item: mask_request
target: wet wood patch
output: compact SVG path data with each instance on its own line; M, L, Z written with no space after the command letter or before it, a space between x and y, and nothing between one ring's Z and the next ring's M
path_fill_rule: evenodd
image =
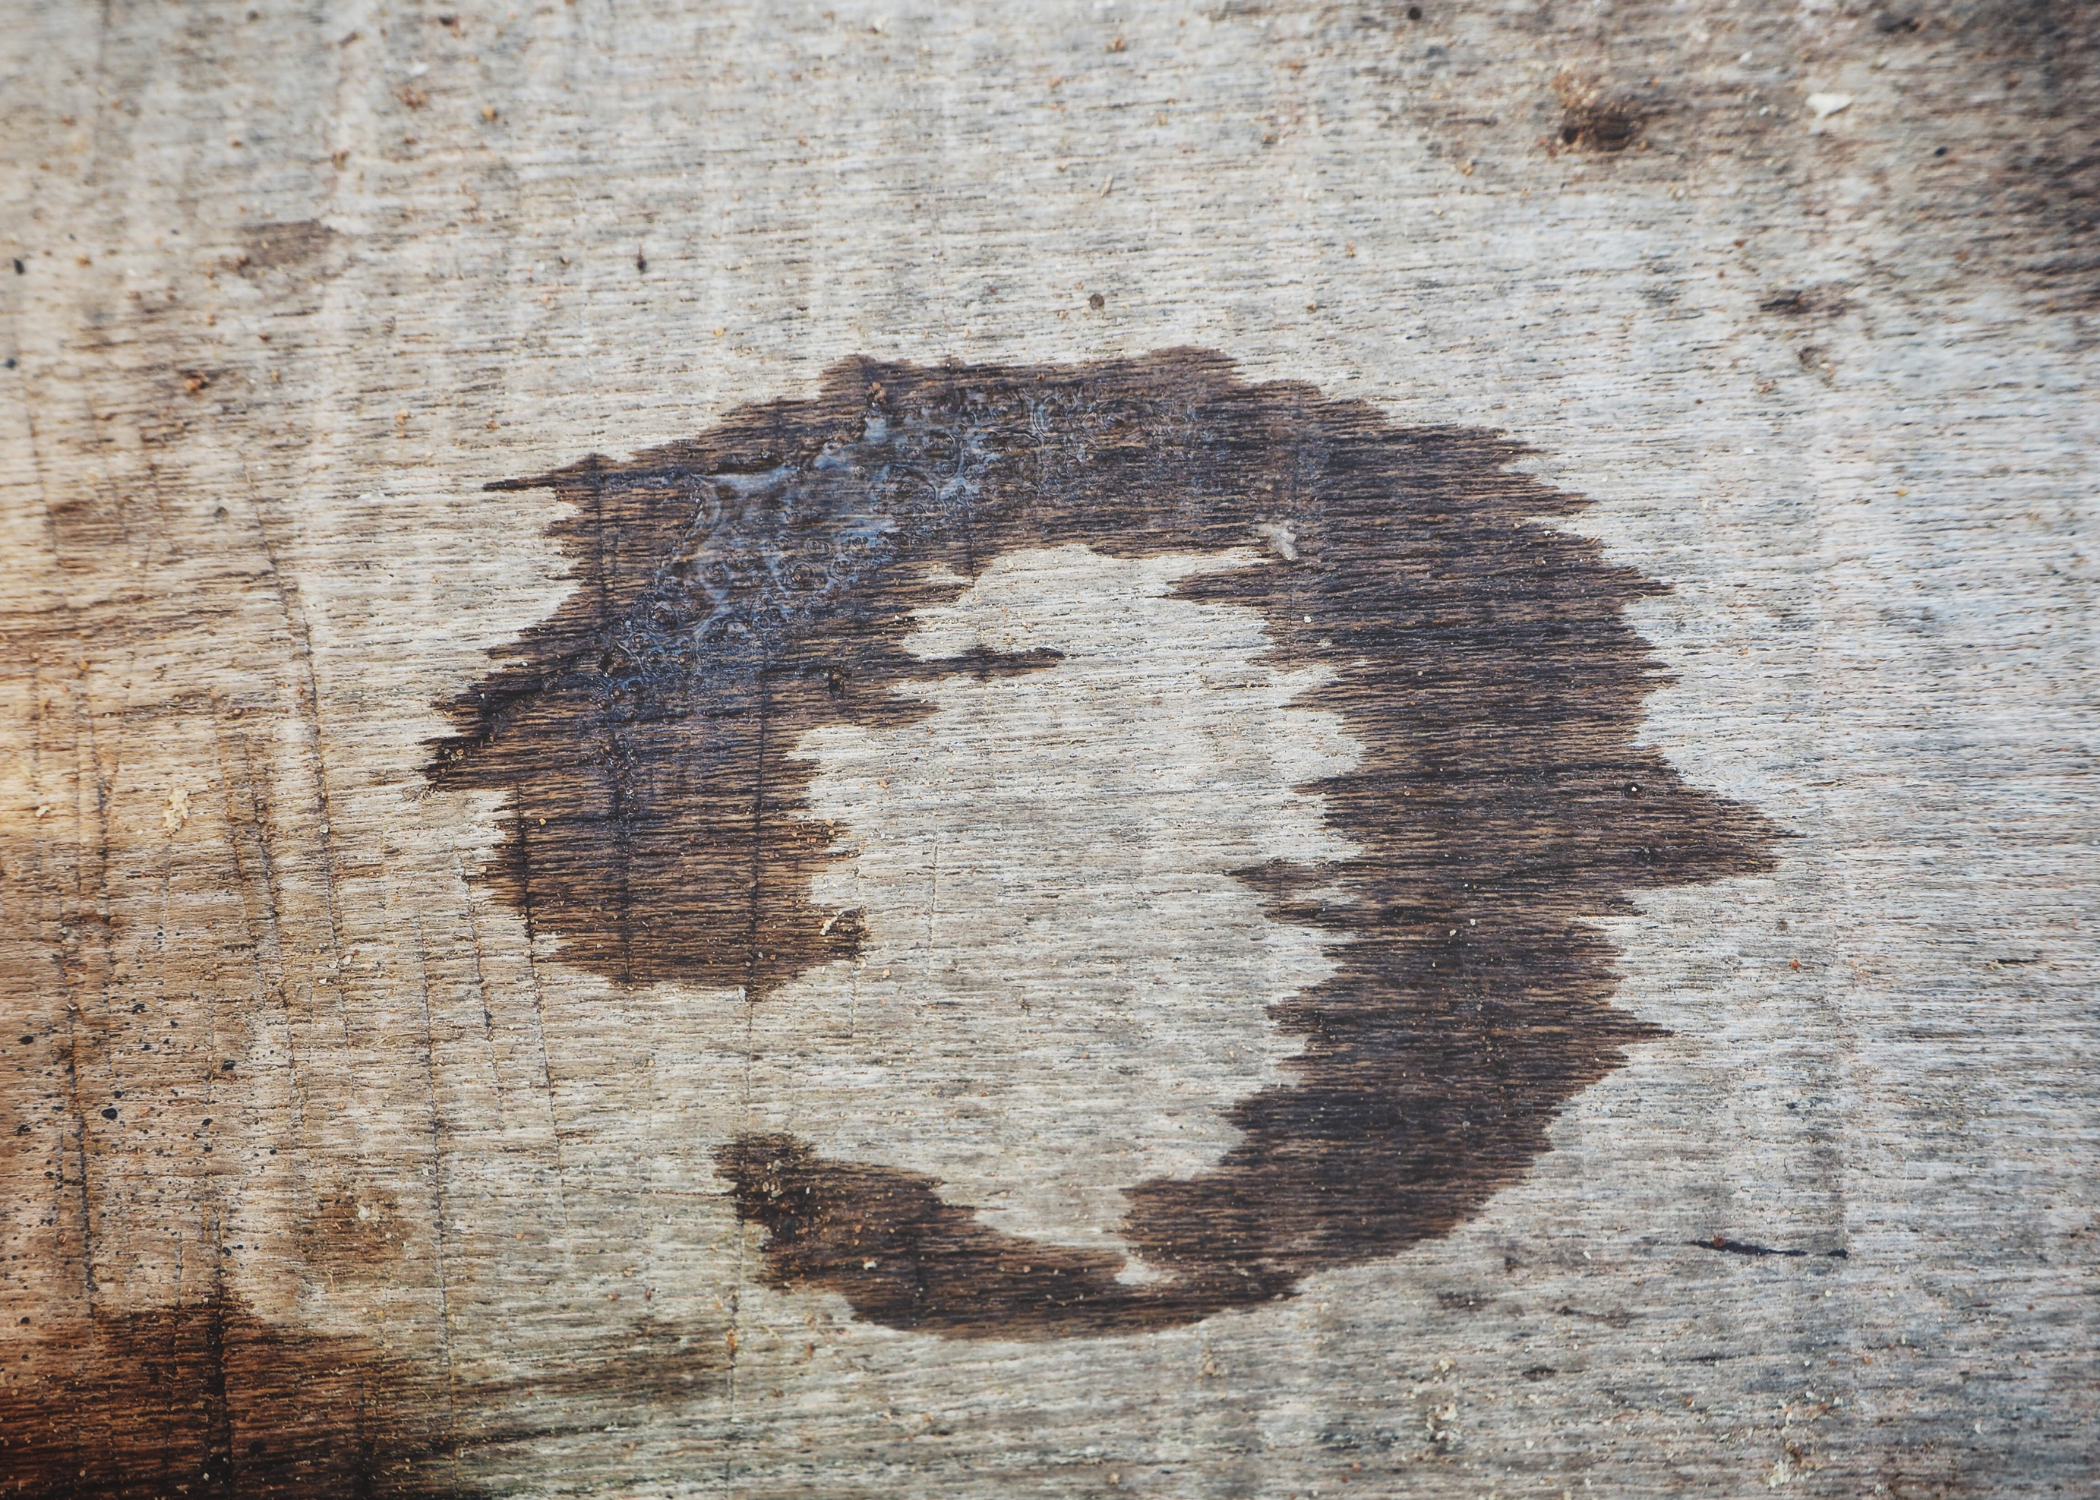
M1635 735L1656 668L1623 610L1658 587L1552 523L1584 503L1512 468L1522 450L1487 430L1409 427L1303 384L1245 384L1220 355L1183 350L1086 366L916 367L858 359L833 368L816 397L748 405L708 432L619 462L596 456L492 490L552 487L576 508L558 531L575 567L575 592L451 709L460 732L433 747L432 782L504 794L508 832L486 878L561 958L619 984L733 993L750 1034L753 1128L719 1149L743 1216L765 1228L768 1278L841 1292L864 1318L963 1336L1058 1336L1181 1322L1287 1294L1308 1274L1384 1256L1460 1224L1544 1151L1554 1111L1655 1031L1612 1007L1612 950L1588 919L1624 909L1629 892L1769 868L1770 826L1745 808L1688 786ZM1093 1107L1195 1077L1217 1081L1174 1116ZM1269 749L1179 760L1168 742L1242 738L1252 724ZM1235 971L1223 958L1240 941L1278 940L1293 957ZM1096 724L1056 696L1067 675L1073 704L1120 692L1137 705ZM1102 725L1183 724L1157 744L1100 742ZM1142 785L1093 764L1150 755L1165 779ZM1025 688L1036 695L1013 734L984 705ZM1032 1164L1030 1136L1077 1115L1088 1117ZM1155 953L1172 912L1194 924ZM1202 1056L1203 1037L1244 1037Z

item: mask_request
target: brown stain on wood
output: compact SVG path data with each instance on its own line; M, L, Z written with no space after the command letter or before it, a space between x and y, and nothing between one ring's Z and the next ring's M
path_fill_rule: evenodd
M122 1314L99 1314L86 1323L59 1329L0 1386L0 1495L48 1500L122 1500L143 1496L187 1496L202 1500L429 1500L489 1492L476 1473L475 1454L595 1431L653 1400L718 1396L727 1383L721 1329L641 1319L552 1352L522 1375L495 1383L451 1380L442 1349L299 1329L261 1317L235 1296L213 1300Z
M1988 135L1969 128L1950 133L1937 147L1956 159L1938 158L1933 165L1935 214L1944 218L1974 218L1973 248L2007 264L2021 283L2066 305L2087 310L2100 304L2100 121L2100 7L2091 0L2009 0L1960 8L1953 16L1929 16L1939 29L1953 31L1960 51L1962 94Z
M1555 80L1554 91L1562 110L1557 139L1562 146L1612 153L1624 151L1639 141L1646 122L1658 111L1657 103L1623 90L1615 91L1601 80L1563 75Z
M443 1473L445 1400L442 1365L390 1356L365 1340L292 1332L258 1318L238 1302L226 1300L99 1318L33 1363L38 1373L18 1375L0 1394L0 1495L50 1497L190 1496L205 1497L427 1497L456 1492Z
M1366 751L1358 768L1313 786L1360 856L1319 872L1280 864L1242 873L1278 917L1342 930L1341 971L1271 1014L1304 1042L1289 1079L1233 1109L1241 1143L1200 1176L1138 1184L1122 1234L1171 1279L1133 1286L1114 1280L1122 1261L996 1233L914 1173L823 1159L789 1137L743 1138L719 1153L744 1217L766 1228L769 1279L836 1290L874 1321L964 1336L1047 1337L1178 1323L1288 1294L1305 1275L1375 1259L1454 1228L1527 1170L1558 1108L1657 1031L1610 1006L1613 950L1588 920L1627 908L1629 892L1769 869L1773 829L1750 810L1689 787L1635 736L1659 671L1623 609L1661 586L1602 560L1595 542L1541 524L1587 503L1509 468L1523 448L1482 429L1408 427L1300 383L1245 384L1217 353L1175 350L1089 365L923 368L856 358L832 368L815 397L742 407L709 433L619 462L600 457L492 490L552 487L577 510L554 529L576 564L579 588L451 710L461 732L433 746L435 784L508 793L507 839L485 878L573 963L619 982L741 987L758 1004L805 970L855 953L861 930L809 905L809 880L834 854L833 828L806 819L812 762L790 758L800 736L825 723L895 724L927 713L887 689L984 665L915 659L901 647L912 610L942 601L1001 552L1078 542L1121 559L1242 547L1288 527L1287 560L1186 581L1179 593L1259 609L1281 666L1324 665L1334 678L1300 701L1339 714ZM1355 904L1322 902L1313 886L1339 885Z
M234 256L233 267L251 279L266 270L298 274L324 274L343 237L327 226L316 221L260 222L246 227L243 248Z

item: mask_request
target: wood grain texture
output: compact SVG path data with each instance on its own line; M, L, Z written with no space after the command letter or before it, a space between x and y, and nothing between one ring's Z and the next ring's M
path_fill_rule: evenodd
M0 807L0 999L6 1048L0 1493L754 1495L2079 1494L2095 1467L2090 937L2095 21L2089 5L1229 6L1213 9L568 4L83 7L16 2L0 42L6 637ZM1521 613L1538 575L1467 528L1490 515L1592 583L1568 598L1609 636L1609 771L1727 823L1726 857L1559 905L1505 979L1567 954L1581 974L1505 988L1522 1015L1395 1052L1450 1085L1479 1051L1587 1016L1589 1054L1464 1202L1412 1220L1367 1165L1337 1173L1394 1220L1339 1252L1283 1167L1206 1252L1177 1265L1131 1202L1191 1203L1262 1156L1260 1110L1323 1067L1317 1005L1246 1004L1208 1029L1131 1015L1114 1055L1186 1090L1053 1067L982 1099L958 1088L941 969L893 961L893 1073L920 1091L885 1115L854 1102L820 987L888 953L994 959L910 859L965 748L1076 673L1127 743L1100 747L1098 777L1156 771L1132 684L1185 648L1231 676L1181 694L1167 723L1202 725L1214 690L1269 758L1218 759L1263 819L1131 818L1073 796L1068 829L1114 824L1129 890L1227 912L1203 959L1279 944L1264 983L1314 993L1352 961L1303 880L1235 877L1222 850L1371 840L1346 781L1383 772L1406 738L1530 723L1492 684L1552 667L1550 642L1501 639L1405 717L1366 715L1285 579L1347 576L1315 547L1327 499L1287 518L1237 482L1152 539L1128 475L1086 479L1108 527L1040 485L1001 525L1009 575L926 530L851 649L797 648L797 752L774 764L808 806L782 807L740 938L718 939L706 860L711 741L654 729L663 826L599 831L656 876L656 906L606 901L590 859L537 867L568 916L536 920L535 831L590 817L570 732L535 737L492 700L588 640L602 661L697 510L652 509L638 484L676 453L705 475L764 472L827 422L863 443L874 381L907 422L990 381L1121 369L1281 402L1269 431L1474 435L1434 527L1432 580ZM1217 1298L1156 1319L993 1330L1015 1296L862 1283L871 1202L885 1247L918 1266L1039 1245L1148 1307L1275 1236L1278 1299ZM1537 811L1494 796L1454 801L1424 850L1518 860ZM1028 949L1102 967L1041 996L1044 1035L1132 986L1105 965L1155 938L1134 920L1119 943ZM1010 1122L974 1165L925 1171L975 1107ZM1093 664L1043 641L1084 609L1124 622ZM1066 1168L1029 1119L1128 1148ZM1202 987L1158 947L1162 1017ZM1257 483L1276 457L1194 444ZM1341 782L1282 770L1323 745ZM1154 587L1130 567L1208 558ZM1505 746L1553 760L1556 729Z

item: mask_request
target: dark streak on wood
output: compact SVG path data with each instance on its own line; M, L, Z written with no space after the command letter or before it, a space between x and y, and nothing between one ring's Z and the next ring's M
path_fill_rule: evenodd
M1849 1258L1849 1251L1843 1247L1821 1252L1811 1252L1802 1248L1776 1248L1740 1241L1722 1236L1715 1236L1709 1240L1694 1240L1686 1242L1695 1247L1755 1258L1769 1257L1802 1258L1815 1253L1827 1258Z
M1462 1223L1542 1152L1553 1113L1656 1030L1612 1008L1612 950L1586 919L1626 909L1628 892L1768 869L1772 829L1748 810L1688 787L1634 736L1658 671L1622 610L1660 586L1602 560L1594 542L1540 524L1586 503L1509 469L1522 448L1480 429L1410 428L1301 384L1245 385L1221 355L1183 350L1080 367L916 367L854 359L832 369L815 399L746 406L709 433L619 463L600 457L492 490L552 487L578 507L555 531L583 571L582 586L451 709L461 733L433 746L437 786L502 790L516 800L506 845L486 877L576 964L622 983L742 987L759 1004L808 968L853 955L862 933L809 904L810 879L833 855L830 829L803 816L812 763L790 757L799 736L825 723L894 724L927 712L886 690L983 664L915 659L901 648L911 610L954 597L942 568L968 575L1004 551L1077 542L1122 558L1258 545L1260 527L1289 527L1291 560L1189 580L1181 593L1260 609L1282 664L1328 666L1335 679L1303 701L1339 713L1367 751L1357 769L1319 784L1331 824L1365 851L1332 871L1272 866L1243 873L1279 915L1348 932L1340 973L1275 1012L1305 1042L1290 1083L1247 1098L1231 1115L1243 1140L1207 1173L1137 1185L1123 1232L1170 1281L1118 1283L1120 1259L1004 1236L937 1198L933 1181L880 1166L824 1161L790 1138L745 1138L719 1156L746 1218L767 1228L770 1279L837 1290L874 1321L965 1336L1043 1337L1172 1324L1287 1295L1305 1275L1385 1256ZM1306 894L1328 881L1357 898L1345 913Z

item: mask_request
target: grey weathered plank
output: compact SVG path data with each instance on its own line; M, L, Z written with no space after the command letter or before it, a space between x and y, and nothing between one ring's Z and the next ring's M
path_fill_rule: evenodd
M0 912L7 1073L0 1477L20 1493L1263 1494L2077 1493L2093 1466L2090 806L2094 20L2089 6L1453 8L686 7L9 7L4 52L5 610ZM561 492L482 487L706 437L750 402L816 400L841 360L1071 369L1180 347L1218 351L1244 383L1295 382L1397 429L1496 428L1529 448L1515 470L1588 507L1527 523L1551 545L1669 585L1626 609L1666 672L1627 731L1696 804L1743 810L1742 873L1644 889L1572 944L1616 951L1615 1013L1646 1029L1454 1228L1291 1274L1285 1301L1112 1331L897 1329L816 1279L787 1284L733 1195L733 1140L786 1132L840 1158L933 1177L1007 1233L1117 1238L1122 1188L1216 1168L1237 1098L1292 1077L1306 1042L1260 1012L1145 1029L1124 1077L1006 1059L1005 1145L964 1164L968 1025L912 1020L866 1106L855 1047L795 1029L837 995L754 1010L705 965L636 977L533 925L505 871L519 796L431 773L433 748L592 572ZM1225 814L1164 817L1073 961L1148 950L1171 903L1210 901L1218 955L1279 938L1285 979L1316 970L1317 921L1256 913L1225 854L1318 853L1322 834L1279 764L1375 753L1336 703L1215 704L1184 684L1168 723L1113 708L1030 804L1069 862L1123 828L1144 751L1179 754L1214 709L1276 747L1213 786ZM804 765L822 805L883 829L883 845L800 880L860 882L864 958L919 908L959 956L1021 984L1046 952L918 889L912 850L981 829L984 788L944 803L905 741L984 745L1004 685ZM1105 694L1184 667L1249 695L1311 661L1246 656L1254 606L1115 592L1103 561L1021 601L1027 645L1091 599ZM1247 577L1287 572L1276 518L1224 508L1199 552L1245 548ZM1162 1077L1185 1087L1190 1146L1143 1134ZM920 798L883 822L852 780L887 763ZM1094 1002L1050 986L1041 1006L1081 1028ZM893 972L896 1010L943 997Z

